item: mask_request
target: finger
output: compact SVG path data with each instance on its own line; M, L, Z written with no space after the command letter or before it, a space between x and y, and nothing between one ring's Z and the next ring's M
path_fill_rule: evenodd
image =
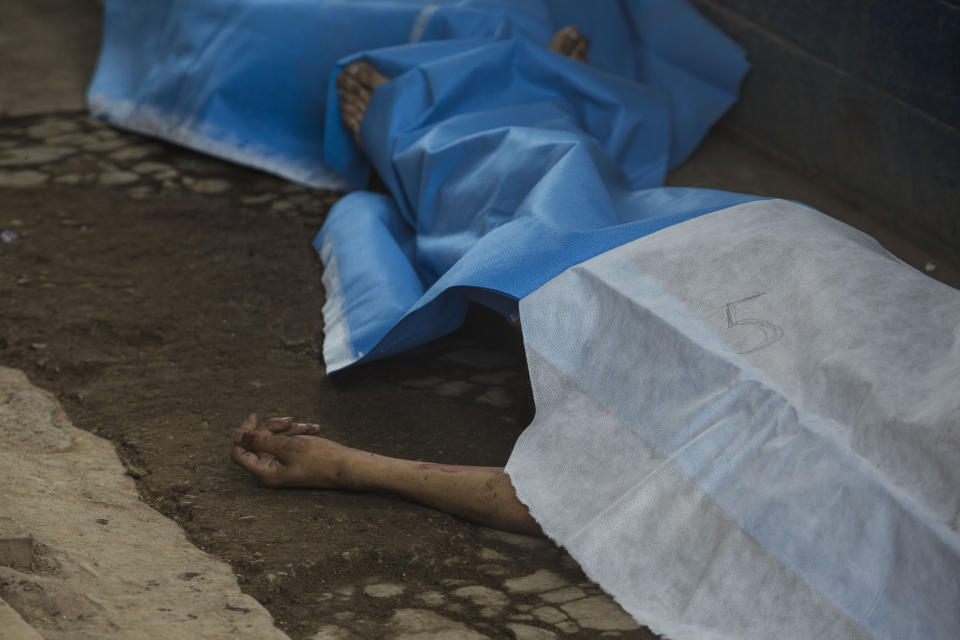
M253 449L248 446L247 442L244 441L244 437L250 434L263 433L262 431L249 431L242 429L234 430L233 437L234 447L238 447L242 450L254 454L258 458L262 460L275 460L276 456L271 453L258 449Z
M295 423L283 434L289 436L302 435L315 436L320 435L322 431L321 425L309 423Z
M293 424L293 417L277 417L266 420L257 431L267 431L271 433L275 433L283 431Z
M231 453L231 457L232 461L245 470L255 475L261 479L267 474L274 470L278 463L275 457L271 455L267 456L243 449L240 445L235 445Z
M231 460L238 465L250 472L254 472L258 461L258 459L255 453L248 451L239 445L233 445L231 452Z
M256 451L253 451L257 458L262 468L271 468L282 464L273 454Z
M240 429L245 430L253 430L256 428L258 419L256 413L251 413L245 421L241 424Z
M251 452L273 454L280 462L284 462L286 455L290 449L291 445L292 439L286 436L281 435L277 435L261 430L259 431L247 431L242 434L239 446Z

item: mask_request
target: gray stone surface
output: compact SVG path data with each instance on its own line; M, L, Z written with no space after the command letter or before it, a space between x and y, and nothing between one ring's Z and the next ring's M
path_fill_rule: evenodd
M76 151L69 147L45 146L24 146L0 151L0 166L23 165L29 165L42 164L58 160L67 155L74 153Z
M26 169L17 171L4 171L0 170L0 187L14 188L31 187L37 186L46 182L50 178L45 174L38 171Z
M540 594L540 598L547 602L554 603L562 603L586 597L586 593L580 588L575 586L571 586Z
M638 628L637 623L609 598L602 596L596 596L564 604L561 607L570 617L576 619L580 626L588 629L609 630L630 630Z
M364 592L371 597L380 598L385 598L397 596L404 592L404 586L396 584L384 583L382 584L371 584L364 587Z
M510 630L514 635L517 640L551 640L557 637L556 633L539 627L535 627L520 623L512 623L507 625Z
M484 640L487 636L470 629L461 623L431 611L412 609L400 609L394 615L391 623L398 633L394 636L396 640Z
M169 638L286 638L259 603L241 592L228 566L208 556L187 541L180 527L143 504L109 442L73 426L54 397L32 385L21 372L0 366L0 486L4 487L0 506L14 539L32 538L39 549L34 567L0 567L0 596L17 614L0 605L0 629L21 627L18 616L48 640L117 637L136 639ZM13 637L31 637L25 629Z
M539 593L567 586L567 582L553 572L545 569L541 569L533 574L526 576L505 581L504 586L508 591L516 593Z

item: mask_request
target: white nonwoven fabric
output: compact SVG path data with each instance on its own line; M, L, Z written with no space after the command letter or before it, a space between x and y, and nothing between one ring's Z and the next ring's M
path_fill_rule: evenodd
M519 439L506 469L520 497L548 535L567 548L586 571L641 623L672 638L821 638L960 639L960 293L899 262L868 236L804 206L776 199L741 204L670 227L572 267L521 301L520 313L537 410L536 418Z

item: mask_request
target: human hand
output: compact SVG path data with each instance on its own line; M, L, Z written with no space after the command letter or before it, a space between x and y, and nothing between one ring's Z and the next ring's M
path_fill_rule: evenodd
M234 462L257 477L262 483L271 488L286 487L325 488L350 488L345 473L348 459L354 451L328 439L320 437L321 427L315 424L294 422L292 418L271 418L258 425L257 414L251 414L238 430L234 431L231 458Z

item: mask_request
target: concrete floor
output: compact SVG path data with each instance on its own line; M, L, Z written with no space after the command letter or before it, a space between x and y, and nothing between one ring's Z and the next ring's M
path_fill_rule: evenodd
M82 123L83 93L95 63L100 26L98 1L92 0L35 0L28 2L0 3L0 60L8 61L0 69L0 128L38 114L60 114L49 121L90 128L90 135L96 135L95 126ZM960 287L960 262L958 256L932 239L911 238L873 222L885 216L872 214L880 205L831 183L829 177L812 175L786 158L773 157L759 142L740 137L721 126L711 133L690 161L671 174L669 184L717 188L787 198L806 202L872 235L905 262L954 287ZM373 618L363 621L368 637L400 631L429 631L430 624L437 633L453 631L476 634L470 637L512 637L545 638L561 636L586 637L597 635L650 638L649 632L618 627L590 627L586 617L576 618L577 607L557 602L557 608L535 600L537 587L525 592L493 593L489 587L464 586L467 582L453 578L447 581L450 593L436 593L419 584L405 586L410 592L419 587L422 600L452 601L502 597L518 601L511 622L475 624L444 618L468 615L461 608L421 616L427 626L416 627L417 615L398 612L382 623ZM469 358L489 358L476 349L491 347L480 338L491 316L476 314L467 333L396 365L389 362L375 368L359 368L332 382L322 377L318 388L328 396L324 401L349 420L350 407L360 402L388 405L405 396L396 392L400 389L428 389L416 402L430 403L422 398L433 394L438 402L447 402L454 366L483 368ZM544 581L543 591L583 590L584 601L622 625L614 604L576 576L568 557L516 538L501 538L489 531L478 533L458 531L456 537L476 542L475 547L484 549L473 565L490 567L491 562L502 562L501 579L515 585L526 578L531 584ZM488 389L461 403L464 415L479 414L478 420L513 419L525 411L483 404ZM43 189L48 177L30 177L29 170L0 170L0 223L4 218L4 187ZM328 593L330 606L349 608L351 598L367 596L378 600L397 585L369 582L355 584L359 596L335 595L354 587ZM305 637L317 631L316 638L354 638L338 624L347 617L330 618L329 624L308 628L292 626L286 629L291 635ZM162 199L164 192L161 184L144 186L143 180L131 185L116 184L116 190L136 199L147 193ZM251 203L283 188L278 182L264 179L261 192L249 196ZM214 178L236 185L249 180L249 173L225 171ZM528 576L513 572L511 552L524 557ZM193 154L182 152L178 167L204 164L204 159L189 160ZM150 485L156 475L146 477L140 491L160 493L166 488ZM544 616L556 616L557 624L551 627L545 618L531 616L530 612L550 609ZM314 354L307 353L302 361L320 376ZM51 181L73 174L51 165ZM228 551L220 553L215 546L211 550L240 570ZM19 180L37 179L36 186L14 184ZM61 398L69 412L77 404L65 401L66 391ZM366 505L367 512L381 508L381 502ZM503 337L500 329L490 328L490 336ZM76 185L79 194L94 189ZM521 366L508 360L503 369ZM50 379L49 388L59 387L55 377ZM469 555L459 550L449 558ZM303 395L311 393L311 385L305 385ZM119 167L118 171L130 173L131 167ZM518 593L531 600L520 602ZM473 354L465 360L456 354ZM111 430L108 424L102 430L109 435ZM380 395L367 396L369 389ZM106 184L100 175L100 187Z

